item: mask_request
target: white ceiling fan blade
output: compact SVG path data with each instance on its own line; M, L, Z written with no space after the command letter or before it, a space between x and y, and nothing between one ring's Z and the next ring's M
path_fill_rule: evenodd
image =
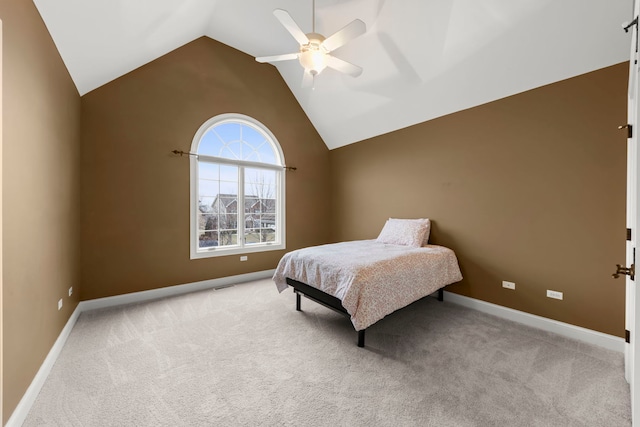
M327 66L331 68L344 73L350 75L354 77L358 77L363 71L361 67L355 65L335 57L331 55L327 55Z
M300 45L303 45L309 43L309 41L306 35L299 27L287 11L280 9L276 9L272 12L276 17L295 39Z
M365 33L366 31L366 25L363 21L356 19L332 35L327 38L322 42L322 46L330 52L340 47L349 41Z
M263 57L257 57L255 58L257 62L264 63L269 63L273 62L289 60L298 59L298 53L288 53L290 54L285 54Z

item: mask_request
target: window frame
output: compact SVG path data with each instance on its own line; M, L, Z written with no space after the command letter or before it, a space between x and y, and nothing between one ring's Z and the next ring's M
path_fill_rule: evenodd
M195 154L190 156L190 259L196 259L279 250L286 249L285 190L285 165L284 156L280 145L273 133L263 124L252 117L236 113L225 113L211 118L200 126L192 141L190 153ZM246 244L243 238L246 225L244 208L238 210L238 239L240 243L232 246L199 248L199 224L198 220L199 204L199 176L198 167L200 161L218 164L226 164L238 166L238 190L239 206L244 206L244 168L251 167L276 171L276 238L275 242ZM234 160L228 158L197 154L200 143L205 134L213 127L226 123L237 123L249 126L264 135L274 150L276 161L280 164L271 164L242 160Z

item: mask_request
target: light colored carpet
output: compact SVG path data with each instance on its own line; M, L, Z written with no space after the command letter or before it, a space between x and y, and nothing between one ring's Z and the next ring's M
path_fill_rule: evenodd
M262 280L217 290L210 290L150 302L82 313L27 419L24 426L486 426L630 426L629 388L624 379L622 354L574 341L428 297L376 323L367 332L365 349L356 347L357 336L347 318L303 298L303 313L295 310L295 295L289 290L279 295L271 280Z

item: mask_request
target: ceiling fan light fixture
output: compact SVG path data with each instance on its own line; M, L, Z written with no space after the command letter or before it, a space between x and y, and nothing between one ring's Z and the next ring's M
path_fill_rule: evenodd
M327 61L326 54L319 51L307 50L309 51L302 52L299 56L299 61L306 71L313 75L319 74L327 65Z
M314 76L320 73L327 65L327 51L322 46L322 42L324 41L324 37L319 34L311 33L306 35L310 42L300 47L299 61L305 70Z

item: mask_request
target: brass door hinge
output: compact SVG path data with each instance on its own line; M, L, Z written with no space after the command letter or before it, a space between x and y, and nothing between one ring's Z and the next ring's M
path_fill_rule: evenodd
M616 268L617 266L616 272L611 276L614 278L619 278L621 274L622 275L629 275L632 281L633 279L634 281L635 273L635 264L631 264L631 266L627 268L617 263Z

